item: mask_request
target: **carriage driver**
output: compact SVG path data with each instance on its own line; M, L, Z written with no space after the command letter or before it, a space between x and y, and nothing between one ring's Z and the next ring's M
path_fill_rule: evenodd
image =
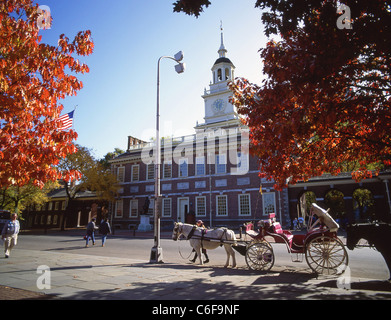
M202 220L198 220L196 223L197 227L202 227L200 228L206 229L206 227L204 225ZM204 263L208 263L209 261L206 249L202 248L202 252L204 255L206 259L204 262ZM190 260L190 261L194 263L196 260L198 255L197 254L197 253L193 247L192 253L193 252L195 252L195 254L194 258Z

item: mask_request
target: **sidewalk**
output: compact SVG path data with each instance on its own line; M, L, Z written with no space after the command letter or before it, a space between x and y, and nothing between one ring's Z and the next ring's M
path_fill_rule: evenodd
M282 300L311 299L318 300L369 299L378 300L391 299L391 286L390 282L355 278L351 279L350 290L337 287L337 278L321 276L317 278L306 269L290 268L282 266L274 266L272 271L268 273L251 271L246 268L226 269L221 266L166 263L160 264L151 264L147 261L124 258L117 258L50 251L26 250L15 248L10 259L0 258L0 299L5 300L65 300L205 300L233 300L237 301L258 300ZM50 266L50 274L45 272L36 273L39 266Z
M28 234L35 234L39 235L46 234L61 234L59 235L67 234L71 234L83 236L86 232L86 227L81 227L79 228L68 228L64 231L62 231L58 228L48 229L47 230L41 229L34 229L22 230L21 233ZM153 239L154 235L154 231L142 231L122 229L117 229L110 235L114 236L121 237L120 236L132 238L146 238ZM172 234L172 230L161 230L161 238L171 239Z

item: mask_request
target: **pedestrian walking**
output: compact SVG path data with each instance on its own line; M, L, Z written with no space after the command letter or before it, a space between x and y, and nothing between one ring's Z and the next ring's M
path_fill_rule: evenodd
M18 220L17 219L17 214L13 213L10 220L5 224L2 230L2 238L4 241L5 254L5 258L9 258L10 253L13 248L17 243L18 234L20 230L20 225Z
M99 229L98 228L95 224L96 219L94 218L88 223L86 233L86 247L88 247L89 241L90 237L94 246L95 244L95 230Z
M99 231L102 237L102 248L103 246L104 248L108 233L109 234L111 234L111 230L110 225L107 218L105 218L101 223L99 229Z

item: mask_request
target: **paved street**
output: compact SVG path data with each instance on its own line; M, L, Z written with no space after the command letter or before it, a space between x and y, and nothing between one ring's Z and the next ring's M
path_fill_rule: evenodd
M368 272L360 271L356 257L364 255L355 251L348 251L352 266L350 279L340 277L351 289L338 288L336 277L321 276L317 278L311 273L305 262L297 264L289 263L290 257L288 253L282 254L276 252L276 262L270 273L255 272L247 269L243 257L237 254L238 265L237 269L223 268L226 253L220 248L208 253L212 262L203 266L193 265L187 259L190 252L185 242L179 243L163 239L165 264L149 264L149 255L153 242L149 235L133 237L125 234L117 234L109 239L106 247L102 248L99 239L94 247L86 248L80 234L68 231L60 235L51 234L45 235L20 235L20 241L9 259L0 258L0 299L22 299L35 298L39 299L102 300L122 299L131 300L235 300L318 299L371 299L378 300L391 299L391 285L387 282L388 272L382 259L378 254L369 252L369 258L373 263L372 269L368 270L367 261L361 263ZM22 289L17 295L14 289ZM281 256L286 256L288 260L283 260ZM181 257L178 251L185 257Z

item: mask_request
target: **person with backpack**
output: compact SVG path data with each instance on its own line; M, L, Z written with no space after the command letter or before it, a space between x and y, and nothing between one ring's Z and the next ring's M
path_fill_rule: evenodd
M90 237L94 246L95 244L95 230L99 229L98 228L95 224L96 219L94 218L88 223L86 233L86 246L84 247L88 247L89 241Z
M101 223L99 229L99 231L102 237L102 248L103 246L104 248L108 233L109 234L111 234L111 230L110 225L107 218L105 218Z
M17 219L17 214L13 213L10 220L5 224L2 230L1 236L4 241L5 254L5 258L8 258L10 254L12 249L17 243L18 234L20 230L20 225L18 220Z

